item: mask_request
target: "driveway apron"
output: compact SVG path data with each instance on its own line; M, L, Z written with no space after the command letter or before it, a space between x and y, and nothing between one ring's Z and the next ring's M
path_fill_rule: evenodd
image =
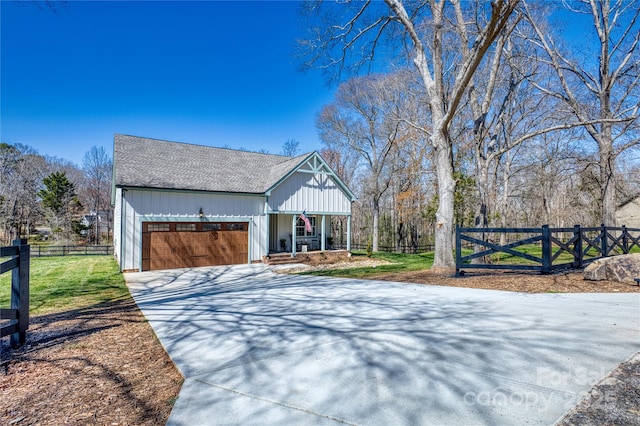
M640 294L531 294L363 280L276 274L264 265L241 265L125 274L132 295L186 380L169 419L169 425L293 424L298 425L335 424L377 425L478 424L552 424L579 402L590 388L623 361L640 350Z

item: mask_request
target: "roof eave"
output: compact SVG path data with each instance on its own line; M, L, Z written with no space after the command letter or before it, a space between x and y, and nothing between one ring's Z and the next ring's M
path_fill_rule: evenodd
M157 187L139 186L123 184L116 184L114 188L119 188L125 190L153 191L185 192L196 193L218 194L229 195L252 196L264 196L267 195L263 192L248 192L226 191L221 191L198 189L173 188L165 187Z

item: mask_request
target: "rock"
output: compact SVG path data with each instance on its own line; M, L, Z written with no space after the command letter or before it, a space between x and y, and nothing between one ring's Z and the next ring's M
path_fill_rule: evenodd
M584 271L584 278L587 280L592 280L596 281L603 280L622 282L635 283L634 278L640 277L640 254L630 254L614 256L597 260L588 265Z
M606 269L606 265L604 261L608 259L601 259L593 262L586 266L584 270L584 279L594 281L606 280L607 278Z

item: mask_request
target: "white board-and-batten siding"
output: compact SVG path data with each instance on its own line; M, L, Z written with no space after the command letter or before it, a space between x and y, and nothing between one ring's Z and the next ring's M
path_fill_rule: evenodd
M329 174L315 174L300 172L295 172L274 189L268 199L269 212L299 212L306 211L312 213L329 213L351 215L351 201Z
M199 213L201 208L206 221L249 222L249 244L250 260L260 260L267 252L266 244L267 238L267 224L264 212L265 196L198 193L183 191L142 190L117 188L114 223L114 244L120 263L121 270L141 270L142 234L142 222L149 221L177 222L182 221L200 221Z
M115 194L113 200L115 200L114 208L113 225L113 243L114 255L119 265L120 263L121 249L122 219L121 211L122 205L121 200L122 188L115 188Z

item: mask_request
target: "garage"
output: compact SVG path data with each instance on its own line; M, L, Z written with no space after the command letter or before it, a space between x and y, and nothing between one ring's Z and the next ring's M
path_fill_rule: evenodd
M244 222L142 222L142 271L208 266L248 263L248 223Z

